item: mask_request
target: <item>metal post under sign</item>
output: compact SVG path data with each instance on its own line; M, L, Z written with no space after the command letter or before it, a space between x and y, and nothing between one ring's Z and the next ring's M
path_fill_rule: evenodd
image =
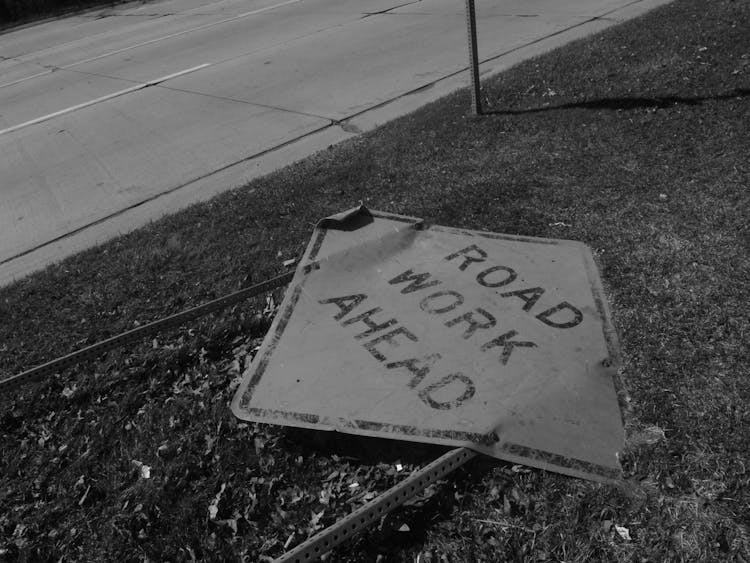
M274 563L309 563L319 560L323 555L355 534L376 522L386 514L400 506L409 499L476 456L476 453L466 448L457 448L450 451L350 514L324 530L306 540L274 561Z
M475 116L483 114L480 96L479 66L478 57L476 22L475 5L474 0L466 0L466 10L469 54L470 62L471 82L472 110Z

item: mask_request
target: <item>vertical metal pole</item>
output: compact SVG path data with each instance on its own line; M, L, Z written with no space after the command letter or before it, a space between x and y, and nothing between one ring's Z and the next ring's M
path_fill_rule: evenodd
M475 5L474 0L466 0L466 11L468 38L471 78L472 106L473 113L478 116L482 114L482 106L480 96L480 86L477 39Z

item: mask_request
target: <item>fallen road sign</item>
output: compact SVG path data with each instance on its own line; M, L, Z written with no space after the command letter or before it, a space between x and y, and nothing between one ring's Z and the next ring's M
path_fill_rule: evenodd
M429 225L417 219L359 208L323 220L316 228L268 334L243 379L231 405L235 415L244 420L464 447L505 460L599 481L616 480L621 474L618 456L624 439L615 381L620 354L598 273L590 249L579 242L514 236Z

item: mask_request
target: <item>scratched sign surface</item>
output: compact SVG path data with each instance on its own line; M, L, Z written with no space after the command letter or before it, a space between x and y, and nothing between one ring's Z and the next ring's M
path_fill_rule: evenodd
M614 380L620 353L590 249L578 242L518 237L426 225L417 219L358 209L325 220L317 227L269 333L245 375L232 404L235 415L246 420L468 447L501 459L601 481L619 478L620 470L617 454L622 447L623 433Z

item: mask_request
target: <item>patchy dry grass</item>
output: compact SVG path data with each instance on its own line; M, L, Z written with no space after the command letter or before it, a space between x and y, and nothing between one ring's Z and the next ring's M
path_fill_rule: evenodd
M0 32L4 28L33 22L45 17L62 16L97 8L111 7L129 0L0 0ZM144 3L149 0L140 0Z
M369 134L103 246L91 250L0 291L0 370L6 376L104 337L277 274L283 260L300 254L316 219L363 201L372 208L424 217L439 224L520 234L582 240L596 250L624 351L622 377L629 395L623 484L605 486L478 459L330 556L335 561L496 561L750 561L750 349L750 194L750 5L740 0L679 0L641 18L523 64L483 85L494 114L480 120L467 118L467 93L456 94ZM0 557L10 560L269 560L399 480L396 461L409 471L437 456L441 449L237 423L227 407L241 371L269 325L260 300L76 368L3 399L0 411Z

